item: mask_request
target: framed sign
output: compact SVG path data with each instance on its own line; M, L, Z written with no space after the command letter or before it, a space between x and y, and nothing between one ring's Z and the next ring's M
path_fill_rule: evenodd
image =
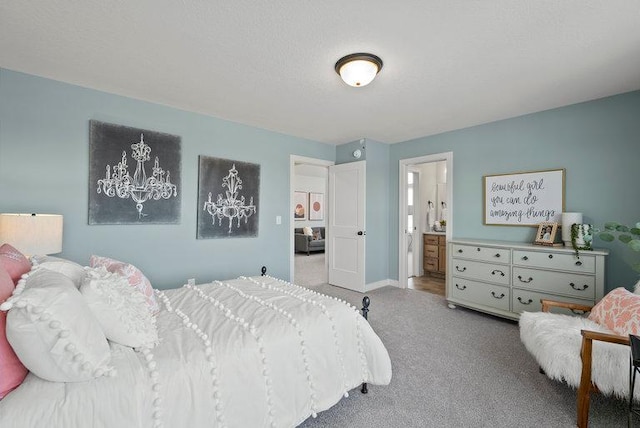
M307 199L307 192L295 191L294 194L294 220L306 220L306 208L308 204Z
M308 211L309 220L323 220L324 216L323 217L324 207L324 193L318 193L310 192L309 195L309 213Z
M561 223L561 214L564 210L565 169L550 170L494 175L487 175L483 177L484 201L484 213L483 224L488 225L538 226L541 222L552 222Z

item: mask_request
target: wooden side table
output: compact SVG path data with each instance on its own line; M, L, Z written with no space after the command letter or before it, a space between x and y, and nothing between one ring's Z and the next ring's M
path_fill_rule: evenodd
M631 352L630 363L630 377L629 400L628 426L632 427L632 419L634 414L640 416L640 408L633 406L634 387L637 373L640 373L640 337L633 335L629 335Z

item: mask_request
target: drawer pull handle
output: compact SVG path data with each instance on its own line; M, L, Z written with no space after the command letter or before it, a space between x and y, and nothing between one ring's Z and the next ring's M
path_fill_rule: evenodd
M534 278L530 277L526 280L523 279L522 276L518 276L518 278L521 282L526 283L528 283L532 281L533 279Z
M461 269L460 270L459 266L457 266L455 267L458 272L462 272L466 271L466 267L464 267Z
M522 260L527 261L528 259L528 257L527 256L523 256L522 259Z
M517 299L520 303L524 305L528 305L532 303L533 301L532 299L528 299L525 303L521 297L518 297Z
M456 283L455 285L457 289L461 290L465 290L467 288L466 285L464 285L461 287L460 285Z
M577 315L582 315L587 314L585 313L589 311L586 311L579 310L573 309L571 309L571 312Z
M496 275L494 274L499 273L503 278L505 275L505 273L503 271L499 270L494 270L490 273L493 275Z
M583 263L580 261L576 261L575 265L578 266L582 266Z
M501 299L505 297L505 294L503 293L500 294L500 296L497 296L495 292L492 291L491 294L494 298L499 299Z
M502 256L498 253L497 252L494 256L497 258L500 258Z
M479 248L477 248L477 251L479 252L482 250Z
M581 288L576 287L576 286L572 281L569 285L575 290L579 291L583 291L587 289L589 286L586 284Z
M553 254L549 254L548 256L550 260L551 259L553 258Z
M463 253L463 250L462 249L458 249L458 253Z

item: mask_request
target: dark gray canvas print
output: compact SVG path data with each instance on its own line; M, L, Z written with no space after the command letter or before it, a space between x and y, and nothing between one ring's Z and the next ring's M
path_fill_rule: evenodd
M197 239L218 238L253 237L258 236L258 224L260 181L260 165L256 164L205 156L199 156L198 218Z
M89 220L89 224L156 224L179 223L181 212L181 137L153 131L91 120L90 127Z

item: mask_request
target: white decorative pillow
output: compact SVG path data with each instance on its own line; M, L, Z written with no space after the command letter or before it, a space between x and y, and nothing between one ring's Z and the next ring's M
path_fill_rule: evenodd
M80 291L100 324L108 340L130 347L151 347L157 344L158 337L155 319L148 308L145 296L139 291L131 286L126 278L118 274L107 271L106 267L102 266L97 268L85 268L86 274L80 287Z
M309 236L313 236L313 231L311 227L307 226L303 227L303 234Z
M104 266L108 271L119 274L127 279L130 285L131 286L139 290L145 297L149 310L154 314L158 313L160 308L155 298L155 295L151 283L143 273L135 266L130 264L106 257L92 255L90 258L90 267L97 267Z
M71 279L77 288L79 288L85 273L84 272L84 268L79 264L72 261L56 257L39 255L30 257L34 266L38 266L45 269L60 273Z
M79 291L68 277L60 273L35 267L19 281L11 297L0 306L0 310L9 311L7 315L6 335L20 361L32 372L43 379L56 382L70 382L85 381L105 375L111 376L116 372L108 365L111 356L108 342L97 321Z

